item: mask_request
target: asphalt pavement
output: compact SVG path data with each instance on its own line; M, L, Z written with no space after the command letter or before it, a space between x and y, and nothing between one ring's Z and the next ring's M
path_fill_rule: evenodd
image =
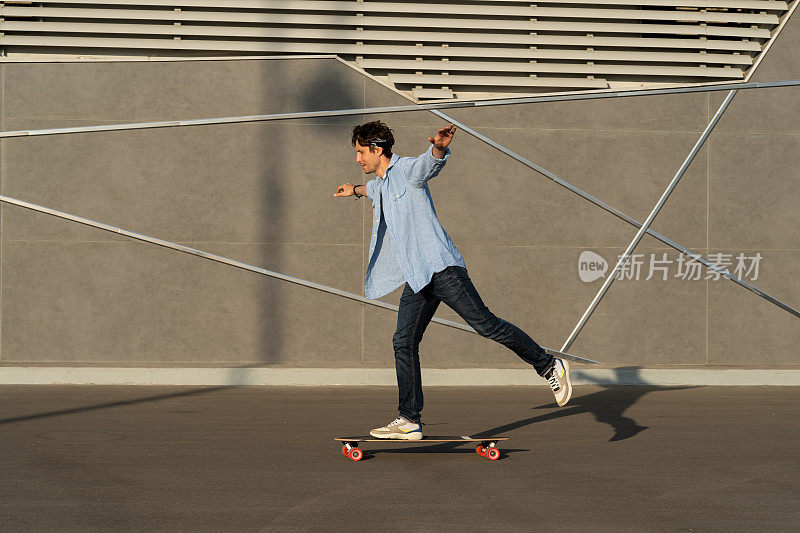
M800 401L800 389L789 387L578 387L570 404L558 409L546 387L426 388L423 430L432 435L508 436L498 462L477 456L474 444L366 444L361 462L348 460L332 437L363 434L395 417L396 389L387 387L207 387L0 386L0 531L465 531L513 530L658 531L796 531L800 522Z

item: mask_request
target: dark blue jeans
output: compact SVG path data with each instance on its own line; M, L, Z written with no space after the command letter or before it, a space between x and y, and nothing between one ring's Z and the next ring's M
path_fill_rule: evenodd
M406 283L399 305L397 327L393 339L399 395L398 411L401 415L414 422L420 422L423 400L419 353L419 345L424 332L440 302L444 302L455 311L474 329L482 336L497 341L512 350L522 359L533 366L540 375L544 375L553 362L553 358L524 332L516 326L492 314L482 301L471 281L465 267L451 266L440 272L435 273L430 283L416 294Z

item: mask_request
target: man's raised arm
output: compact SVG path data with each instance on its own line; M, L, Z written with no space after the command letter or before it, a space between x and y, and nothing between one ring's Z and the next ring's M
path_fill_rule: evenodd
M426 152L416 158L406 158L406 172L405 174L407 182L414 188L423 188L428 181L438 175L450 155L450 151L448 146L452 140L457 127L452 124L448 127L444 128L438 130L435 137L427 137L431 145Z
M433 145L432 154L436 159L442 159L445 154L445 150L452 140L457 127L451 123L449 127L442 128L438 130L436 136L428 138L429 142Z

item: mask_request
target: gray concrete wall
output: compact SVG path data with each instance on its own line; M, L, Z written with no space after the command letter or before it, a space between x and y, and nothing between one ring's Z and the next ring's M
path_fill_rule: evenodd
M393 365L391 342L396 314L14 207L0 206L1 363L91 365ZM338 183L362 180L348 139L351 126L373 117L343 118L8 139L2 141L2 193L360 294L372 223L369 201L331 198ZM637 230L460 131L454 142L452 160L431 186L440 219L464 255L473 280L490 309L526 330L543 345L559 348L602 282L583 283L578 276L579 253L590 249L613 263ZM404 99L336 61L311 59L67 64L6 64L2 66L2 130L406 104ZM656 230L700 253L762 254L757 285L794 306L800 305L800 215L796 206L800 191L800 88L741 92L653 225ZM723 98L720 93L453 110L452 115L639 220L644 219ZM668 280L622 280L615 284L570 351L617 365L796 365L800 333L799 320L729 281L677 279L677 253L648 236L637 250L646 260L668 253ZM512 352L476 336L432 323L422 345L424 365L521 367ZM791 21L757 72L757 80L800 78L800 20ZM426 137L443 122L428 112L379 116L395 129L398 153L414 156L426 148ZM444 305L438 316L458 320ZM396 304L399 290L383 299Z

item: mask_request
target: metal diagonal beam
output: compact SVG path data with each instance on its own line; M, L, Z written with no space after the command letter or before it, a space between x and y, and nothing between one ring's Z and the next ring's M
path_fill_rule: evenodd
M397 312L398 306L367 298L356 294L282 274L225 257L153 237L141 234L103 223L6 196L0 196L0 202L10 204L78 223L134 239L185 253L259 274L346 298L377 307ZM599 364L600 362L549 348L545 348L548 352L577 362ZM477 334L474 329L466 325L436 317L432 321L457 329Z
M560 178L553 173L507 148L448 115L437 110L431 110L432 113L457 126L464 131L537 172L635 227L642 228L641 223L572 184ZM647 233L662 242L743 287L800 319L800 312L787 304L745 281L735 276L725 269L713 263L691 250L653 230L648 228Z
M675 175L637 233L624 252L575 327L562 347L562 351L569 349L577 336L611 285L624 264L628 261L630 255L639 243L694 159L726 110L737 91L732 89L728 94Z
M721 85L680 87L659 89L601 92L582 92L560 95L492 100L444 102L398 106L289 113L199 119L103 125L33 130L5 131L0 133L0 138L6 138L66 134L192 126L273 121L309 118L391 113L428 110L462 108L548 102L601 99L625 97L705 92L739 89L750 89L774 87L800 86L800 80L788 80L784 81L738 83Z

